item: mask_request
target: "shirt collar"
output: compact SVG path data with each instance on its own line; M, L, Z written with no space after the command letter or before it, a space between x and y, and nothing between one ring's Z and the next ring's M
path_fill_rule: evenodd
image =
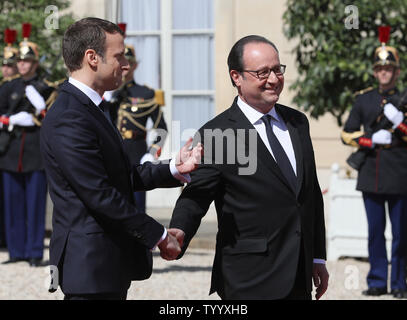
M247 117L251 124L255 124L257 122L265 115L262 113L250 106L239 97L237 103L239 107L246 117ZM273 107L267 114L271 115L274 120L278 122L280 121L280 119L275 109L275 107Z
M88 86L81 82L71 77L69 77L69 83L70 83L80 90L82 92L97 106L102 102L102 97L94 90Z

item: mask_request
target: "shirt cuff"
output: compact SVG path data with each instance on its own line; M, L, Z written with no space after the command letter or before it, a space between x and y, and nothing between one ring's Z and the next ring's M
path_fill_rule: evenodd
M155 246L150 250L153 251L154 251L162 241L166 238L167 234L167 230L164 226L164 231L162 236Z
M191 180L191 178L189 174L183 174L179 173L178 169L176 168L175 161L174 159L171 159L170 164L170 170L173 177L180 181L184 183L189 183Z
M320 264L326 264L326 261L323 259L313 259L313 263Z

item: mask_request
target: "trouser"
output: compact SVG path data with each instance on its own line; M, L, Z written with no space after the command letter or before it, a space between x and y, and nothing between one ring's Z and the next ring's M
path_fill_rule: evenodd
M386 241L384 233L386 224L385 203L388 203L392 234L391 265L391 280L390 285L392 290L397 289L406 290L405 272L406 260L405 254L407 241L406 239L407 229L407 196L399 195L387 195L367 193L363 193L363 197L367 216L368 226L368 248L370 268L367 278L368 287L383 288L387 288L388 268L388 262L386 248Z
M35 171L26 173L3 172L3 179L5 214L6 238L10 258L19 258L23 259L38 258L42 259L43 255L45 227L46 195L47 191L46 177L44 171Z
M295 281L293 287L287 296L283 300L312 300L312 293L307 290L306 281L307 281L305 273L305 260L303 244L303 239L301 239L300 253L299 254L298 262Z
M4 212L4 202L2 177L2 172L0 172L0 247L5 247L6 245L5 228L5 224L4 219L5 221Z

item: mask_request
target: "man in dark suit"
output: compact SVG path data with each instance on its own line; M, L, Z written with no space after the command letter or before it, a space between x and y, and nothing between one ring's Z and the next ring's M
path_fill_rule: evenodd
M65 33L63 41L63 57L72 77L61 87L57 100L47 114L41 130L41 150L44 160L51 198L54 204L53 221L53 231L50 244L50 261L53 279L51 290L56 290L59 283L66 299L125 299L132 280L141 280L149 277L152 270L152 248L159 246L163 259L173 259L181 252L176 238L159 223L143 212L137 211L133 194L134 190L150 190L157 187L173 187L182 185L175 177L187 180L189 172L195 168L200 159L201 147L188 151L188 145L181 150L179 161L153 165L150 161L141 166L132 165L124 151L121 137L111 120L102 98L104 91L116 89L120 85L123 71L129 67L124 55L123 33L117 25L98 18L85 18L71 25Z
M317 178L313 151L307 118L300 112L276 103L283 88L285 66L280 63L278 52L274 44L261 36L248 36L238 41L232 48L228 58L228 64L232 83L238 90L238 94L231 107L207 123L200 129L196 139L204 142L205 149L204 162L191 174L192 182L186 186L178 200L170 224L171 228L176 228L179 238L184 237L183 254L197 230L211 202L215 200L218 222L218 232L210 293L217 292L222 299L311 299L312 277L316 286L316 299L320 298L327 289L328 275L324 262L326 258L323 201Z

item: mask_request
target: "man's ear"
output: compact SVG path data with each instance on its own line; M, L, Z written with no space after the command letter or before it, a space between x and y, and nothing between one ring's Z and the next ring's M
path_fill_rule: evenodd
M231 70L230 73L230 75L236 86L239 87L241 83L240 84L241 80L241 74L237 71L235 70Z
M84 58L84 62L86 62L89 66L93 68L97 67L99 60L100 57L96 54L95 50L91 49L87 49L85 52Z

